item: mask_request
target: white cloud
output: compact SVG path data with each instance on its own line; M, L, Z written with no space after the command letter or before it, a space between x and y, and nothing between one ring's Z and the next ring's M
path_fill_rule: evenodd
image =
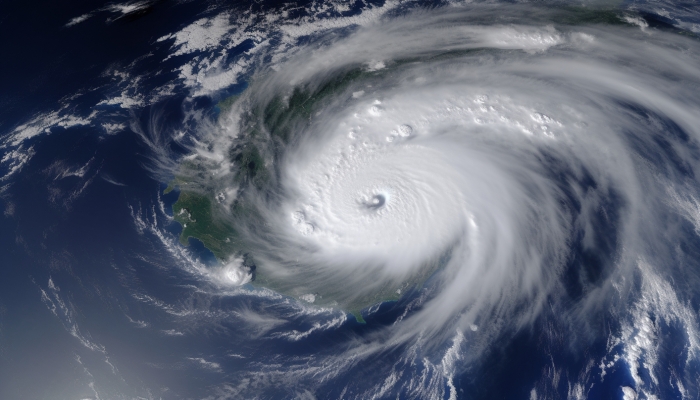
M126 109L144 106L145 104L144 96L140 94L131 95L128 90L124 90L119 96L111 98L106 100L101 101L96 105L117 105L121 107Z
M217 47L221 46L223 38L233 27L229 22L230 17L228 13L224 13L212 18L202 18L189 25L178 32L160 37L156 42L161 42L169 40L175 40L171 48L175 50L168 58L191 53L197 51L211 50Z
M221 365L218 363L210 361L207 361L206 359L199 357L189 357L187 359L193 362L200 367L204 369L211 370L211 371L222 372Z
M160 37L157 42L173 41L170 54L165 59L188 54L205 53L178 67L179 75L185 86L191 88L194 96L204 96L240 82L241 77L250 72L250 68L262 53L271 54L275 60L281 59L303 37L334 29L353 26L362 26L377 22L384 15L401 4L395 1L388 1L382 6L370 6L354 16L329 18L328 13L334 10L341 12L346 8L341 4L331 5L321 2L311 4L305 9L307 16L297 20L288 20L288 10L275 11L267 10L259 15L248 11L238 14L222 13L213 17L200 19L177 32ZM252 48L229 61L227 52L246 41L252 42ZM279 43L270 48L272 38L277 38Z
M78 16L72 19L67 23L66 23L65 27L70 27L78 24L88 19L93 15L89 13Z
M94 342L88 338L88 336L82 333L77 323L71 310L71 305L66 303L59 294L60 289L49 277L48 284L48 289L46 290L39 288L41 295L41 299L47 307L63 324L66 330L80 342L85 347L93 351L96 351L106 355L107 353L105 347Z
M35 153L33 146L28 146L25 142L38 136L44 134L50 134L54 128L61 128L66 129L77 126L89 126L98 114L95 110L89 115L85 117L74 115L60 110L51 112L38 114L28 121L14 128L0 143L0 149L4 149L5 153L0 160L0 164L6 168L6 172L0 179L0 181L6 180L20 171L31 159Z
M108 19L107 23L124 16L144 9L150 6L154 2L150 0L148 1L134 1L118 4L110 4L105 7L99 8L91 12L72 18L64 27L72 27L91 18L100 13L117 14L116 17Z

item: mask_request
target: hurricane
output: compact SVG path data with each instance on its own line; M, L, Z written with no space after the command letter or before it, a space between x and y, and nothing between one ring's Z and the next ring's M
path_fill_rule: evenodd
M564 339L575 353L606 330L653 336L655 345L638 345L630 365L645 360L650 381L640 378L642 366L632 366L637 392L650 399L663 384L648 361L663 342L660 325L686 332L690 341L671 380L696 374L697 320L684 290L665 292L660 285L697 285L695 258L698 204L695 177L698 156L700 63L697 40L670 33L650 32L641 24L602 24L607 15L571 10L551 10L523 5L471 7L415 11L344 34L320 35L274 65L256 64L251 83L215 125L202 130L196 153L179 172L179 180L200 185L194 192L220 194L216 217L230 225L233 252L250 260L234 264L247 279L300 300L349 312L362 322L384 301L398 301L402 312L363 343L343 344L337 362L349 371L362 360L388 352L402 353L390 376L423 373L423 379L391 387L391 393L428 398L456 398L452 374L478 364L497 344L538 324L553 324L546 334ZM451 343L442 360L409 368L420 361L419 353L436 351ZM306 379L333 379L333 371L312 370ZM366 398L388 394L380 387L358 390ZM603 321L610 313L621 317L617 327ZM203 170L212 171L204 181L189 174ZM591 389L580 385L581 396Z
M698 320L700 189L696 174L700 163L700 41L687 25L653 27L639 7L616 11L599 5L464 3L422 7L387 3L388 10L319 26L284 25L276 34L259 32L233 65L223 58L180 68L181 77L196 86L178 106L183 116L177 123L166 123L166 113L155 102L148 114L129 113L129 127L145 149L142 165L149 176L164 184L151 205L129 201L129 211L138 235L165 253L169 266L157 268L184 274L180 298L165 302L147 289L132 291L138 304L163 310L176 329L165 334L216 336L239 331L239 338L186 356L184 363L219 375L204 398L518 398L545 399L622 398L626 399L695 398L700 394L700 325ZM194 42L177 33L159 38L155 43L172 43L172 57L202 49L223 35L208 33ZM235 76L246 84L219 96L215 80ZM205 28L217 33L224 21L219 17L186 27L187 35ZM56 312L59 292L51 278L41 300ZM198 101L203 95L218 98L215 112L203 111ZM284 13L268 18L272 26L290 16ZM219 356L241 363L229 371ZM230 48L247 40L238 36Z

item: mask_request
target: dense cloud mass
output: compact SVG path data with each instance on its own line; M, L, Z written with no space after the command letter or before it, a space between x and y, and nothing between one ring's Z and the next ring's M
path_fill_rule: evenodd
M698 283L690 227L698 230L698 193L695 178L700 130L700 48L696 40L628 24L594 24L588 11L552 11L514 5L508 8L466 7L417 12L373 24L346 35L326 35L308 43L272 68L258 64L251 84L216 126L204 129L197 160L213 170L207 188L223 194L220 217L230 221L242 237L244 253L255 261L255 274L274 289L307 301L351 311L412 291L404 313L363 344L353 343L336 360L333 370L308 372L330 378L364 358L397 348L407 352L403 362L410 364L418 348L439 349L447 343L453 344L429 376L445 379L475 363L498 342L556 315L557 321L550 334L569 338L575 352L603 328L600 321L608 311L621 316L618 340L636 341L635 332L657 329L661 320L687 331L686 363L696 362L697 321L682 288ZM639 357L646 357L647 373L654 377L653 350L664 339L654 337L651 345L625 349L639 393L654 394L659 382L638 378ZM230 155L246 145L258 149L265 167L243 177L246 167ZM397 390L439 398L452 390L428 379ZM651 327L640 328L643 319L652 318ZM367 392L382 395L381 388L365 388ZM248 271L240 259L233 264ZM230 204L244 205L245 213Z

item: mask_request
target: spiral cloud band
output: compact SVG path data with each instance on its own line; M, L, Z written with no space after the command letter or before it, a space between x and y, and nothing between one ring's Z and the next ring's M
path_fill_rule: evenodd
M430 11L390 19L345 35L328 34L280 57L273 67L259 66L250 86L220 120L220 125L204 142L198 159L213 170L205 190L222 194L218 212L237 232L238 253L254 260L255 282L291 296L359 314L368 307L412 293L404 315L380 334L413 344L417 339L440 344L464 334L471 350L460 360L475 360L490 342L559 311L569 316L558 329L582 338L606 309L626 316L628 304L649 295L643 290L654 282L693 282L698 225L697 142L700 134L700 46L696 40L676 34L645 30L625 23L598 23L585 11L547 11L513 6L508 12L483 6ZM698 321L665 315L680 322L693 337ZM681 305L688 301L681 285L671 296ZM661 313L653 301L647 301L644 313ZM239 268L251 269L238 259Z

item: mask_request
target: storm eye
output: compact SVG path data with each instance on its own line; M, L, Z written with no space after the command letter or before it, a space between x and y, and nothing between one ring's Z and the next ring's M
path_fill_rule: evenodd
M363 204L366 208L371 210L375 210L379 209L385 205L386 201L386 197L382 194L377 194L367 201L366 200Z

